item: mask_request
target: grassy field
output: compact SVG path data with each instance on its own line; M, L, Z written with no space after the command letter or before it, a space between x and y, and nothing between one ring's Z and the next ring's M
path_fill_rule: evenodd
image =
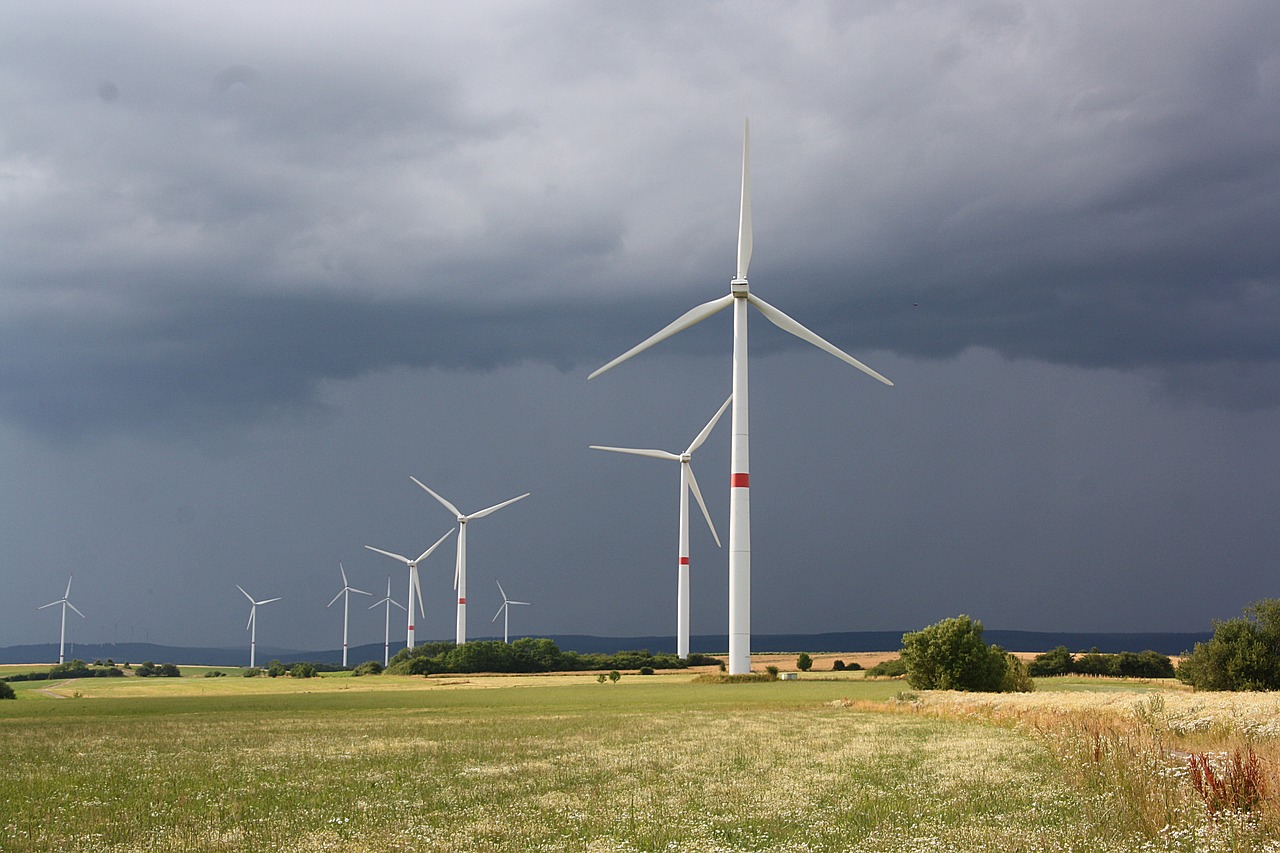
M728 685L693 683L691 675L625 676L618 684L598 684L592 675L249 679L227 678L117 679L18 683L19 700L0 703L4 772L0 784L0 850L250 850L913 851L1279 850L1270 798L1251 803L1247 812L1211 804L1189 783L1186 771L1190 749L1221 757L1242 746L1257 747L1269 769L1280 706L1264 697L1205 697L1150 683L1050 680L1029 697L905 694L903 683L810 675L798 682Z

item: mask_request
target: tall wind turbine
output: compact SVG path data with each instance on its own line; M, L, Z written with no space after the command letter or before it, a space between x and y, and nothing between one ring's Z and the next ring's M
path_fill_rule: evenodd
M344 585L342 589L331 601L326 607L331 607L340 597L344 599L344 623L342 657L342 665L345 669L348 664L348 630L349 596L352 592L365 595L372 595L371 593L351 587L345 575L345 570L340 561L340 570Z
M386 605L385 631L384 638L384 668L389 665L389 632L390 608L393 605L405 611L405 607L392 599L391 594L391 579L388 575L387 588L387 594L385 598L370 606L369 610L381 605Z
M251 603L251 610L246 629L251 631L250 664L251 669L256 666L256 610L257 606L266 604L281 600L281 598L277 597L259 601L255 600L241 587L237 584L237 589L239 589Z
M61 605L61 623L59 657L58 663L62 664L65 660L65 639L66 611L68 607L83 618L87 618L69 600L69 596L73 575L69 575L68 583L63 598L38 607L36 609L43 609L57 605Z
M681 464L680 474L678 564L677 629L677 655L682 658L689 658L690 618L689 614L690 562L688 493L692 492L700 507L718 546L720 541L702 496L691 466L691 456L705 441L733 399L731 395L683 453L679 454L660 450L623 448L591 445L593 449L644 456L677 462Z
M504 643L508 643L509 609L511 605L522 605L529 606L529 602L511 600L507 598L499 581L497 584L503 599L503 603L491 621L496 621L499 615L504 616Z
M747 306L753 306L778 327L833 355L887 385L893 383L749 291L747 274L752 251L752 235L749 178L749 123L744 123L743 162L737 268L729 294L695 307L652 336L592 373L588 378L593 378L659 342L733 305L732 415L730 516L729 539L729 673L744 674L750 672L750 552L748 339Z
M423 607L418 569L418 565L454 532L450 529L416 559L410 559L399 554L366 545L367 549L380 553L402 562L408 566L409 570L408 604L407 611L407 637L406 642L407 648L412 649L415 645L415 629L413 603L416 597L419 613L425 617L425 611Z
M415 478L411 477L413 481L434 497L448 510L455 515L458 521L458 538L454 586L457 591L457 609L456 642L459 646L466 642L466 526L469 521L484 517L506 506L529 496L529 492L482 510L467 515L460 512L455 506Z

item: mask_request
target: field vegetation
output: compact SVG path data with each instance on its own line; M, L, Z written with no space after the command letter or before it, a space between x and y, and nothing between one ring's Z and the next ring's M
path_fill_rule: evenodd
M1173 683L1050 678L1034 694L904 693L902 680L863 680L860 673L806 673L793 682L698 683L689 671L597 681L595 674L420 676L325 674L312 678L204 678L202 670L183 666L183 678L103 678L14 684L20 698L0 704L5 771L0 782L0 849L96 851L169 850L453 850L702 851L1161 850L1194 851L1279 849L1275 801L1280 698L1254 694L1196 694L1172 688Z

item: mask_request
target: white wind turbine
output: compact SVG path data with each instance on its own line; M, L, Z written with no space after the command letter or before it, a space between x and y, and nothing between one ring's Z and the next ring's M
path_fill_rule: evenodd
M752 249L752 236L749 179L749 123L744 123L743 162L737 268L729 294L695 307L652 336L595 371L588 378L593 378L659 342L709 317L727 307L733 305L732 416L729 553L729 673L744 674L750 671L750 550L748 340L747 306L753 306L778 327L833 355L887 385L893 383L749 291L747 275Z
M624 448L592 445L593 449L657 458L681 463L680 475L678 565L677 623L677 655L682 658L689 657L690 615L690 563L688 494L692 492L700 507L718 546L720 541L702 496L691 466L691 456L705 441L722 415L733 399L731 395L683 453L678 454L660 450Z
M345 669L348 664L348 629L349 607L349 596L352 592L365 595L372 595L371 593L351 587L345 575L345 570L340 561L340 569L344 586L326 607L331 607L340 598L344 598L344 623L342 657L342 665Z
M457 609L456 642L459 646L466 642L466 526L469 521L484 517L506 506L529 496L529 492L482 510L466 515L460 512L455 506L415 478L411 477L414 482L434 497L448 510L456 516L459 525L458 530L457 550L454 586L457 591Z
M404 610L407 608L392 599L391 594L391 579L388 575L387 588L387 594L385 598L370 606L369 610L381 605L386 605L385 631L384 638L384 669L389 663L389 630L390 610L392 605Z
M256 667L256 610L257 606L266 604L281 600L281 598L277 597L259 601L255 600L241 587L237 584L237 589L239 589L251 603L251 610L246 629L251 631L251 642L250 669Z
M509 607L512 605L523 605L527 606L531 604L530 602L517 601L508 599L499 581L497 584L503 599L503 603L491 621L496 621L499 615L504 616L504 643L508 643Z
M413 603L416 597L419 613L425 617L418 571L418 565L430 555L454 531L450 529L416 559L411 559L401 555L366 545L368 549L403 562L409 569L408 603L407 612L407 631L406 646L411 649L415 647L415 631Z
M69 575L68 583L63 598L38 607L37 609L43 609L57 605L61 605L61 623L59 657L58 663L62 664L65 660L65 639L66 611L68 607L84 619L88 618L69 601L69 596L73 575Z

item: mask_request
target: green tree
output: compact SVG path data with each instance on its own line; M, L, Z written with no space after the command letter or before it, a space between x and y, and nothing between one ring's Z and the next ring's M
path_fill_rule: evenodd
M294 665L289 672L290 676L296 678L311 678L316 676L317 672L316 668L309 663L301 662Z
M1196 644L1192 652L1184 656L1176 672L1178 679L1200 690L1280 690L1280 599L1265 599L1249 605L1241 618L1214 622L1214 634L1208 642Z
M0 680L0 700L9 699L16 699L16 693L8 682Z
M806 672L810 670L813 664L812 659L808 653L801 652L797 658L796 665L799 670Z
M1036 656L1028 667L1030 675L1034 677L1046 677L1066 675L1073 671L1074 657L1066 647L1060 645L1054 649Z
M621 677L621 674L617 670L613 670L608 673L608 677L611 682L615 683L619 681Z
M1000 692L1007 683L1019 682L1018 678L1012 677L1006 682L1006 674L1015 659L998 646L989 646L983 641L983 625L965 614L938 622L919 631L904 634L902 659L906 666L908 683L918 689L946 689L968 691Z

